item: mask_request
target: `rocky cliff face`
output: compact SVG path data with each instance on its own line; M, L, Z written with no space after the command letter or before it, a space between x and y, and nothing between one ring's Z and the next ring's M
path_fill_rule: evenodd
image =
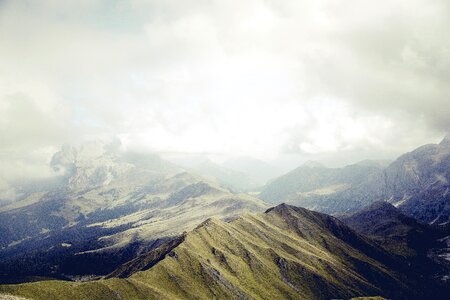
M450 143L447 136L440 144L424 146L402 156L387 168L385 172L386 176L386 193L385 198L390 202L397 206L404 212L420 220L434 224L443 224L449 222L450 212L450 195L449 191L450 185Z

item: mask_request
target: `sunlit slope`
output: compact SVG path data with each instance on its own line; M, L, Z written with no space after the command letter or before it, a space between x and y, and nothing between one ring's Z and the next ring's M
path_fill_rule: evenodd
M323 299L381 295L400 299L409 297L405 278L389 269L390 256L351 230L338 220L329 216L290 206L281 205L262 214L244 216L228 223L215 219L209 219L187 234L182 242L169 251L148 270L137 272L125 279L116 278L86 283L78 283L54 281L17 285L0 286L0 292L40 299L212 299Z
M374 295L392 293L394 289L403 290L402 284L396 279L396 275L389 272L385 266L365 254L385 259L384 254L371 246L335 219L305 210L286 206L280 206L265 214L240 218L229 224L213 219L207 221L187 236L185 242L181 244L165 260L158 264L149 272L136 273L132 278L144 282L159 282L165 284L154 288L163 293L171 292L170 298L192 295L202 298L235 298L272 299L281 298L314 299L327 299L331 297L347 297L359 295Z

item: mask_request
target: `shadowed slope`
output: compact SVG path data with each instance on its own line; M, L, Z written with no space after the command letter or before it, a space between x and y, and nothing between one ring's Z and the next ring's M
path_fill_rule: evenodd
M383 201L378 201L358 212L352 215L341 218L343 222L356 231L374 238L391 252L404 256L412 256L424 251L437 237L435 233L430 226L421 223L405 215L392 205Z

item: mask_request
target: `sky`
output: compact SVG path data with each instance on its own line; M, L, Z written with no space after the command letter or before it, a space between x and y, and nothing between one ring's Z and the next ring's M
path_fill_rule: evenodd
M63 144L75 144L94 139L109 138L120 140L123 148L167 154L174 153L205 154L217 157L246 156L271 161L321 159L333 166L369 158L393 158L426 143L438 142L450 130L450 2L446 0L400 0L380 1L358 0L279 0L201 0L197 1L153 0L106 1L94 0L61 1L55 0L32 1L0 0L0 186L9 180L50 175L49 162L53 153Z

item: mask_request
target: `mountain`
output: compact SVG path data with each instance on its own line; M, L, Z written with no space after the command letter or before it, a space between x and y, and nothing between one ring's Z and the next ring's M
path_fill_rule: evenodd
M165 244L120 267L105 279L84 283L60 281L47 281L17 285L0 285L0 292L35 299L191 299L322 299L379 296L395 299L442 299L445 292L436 288L424 278L418 278L404 265L368 239L352 230L336 218L304 209L282 204L263 213L247 215L225 222L215 218L208 219L191 231L179 237L177 241Z
M401 156L386 167L368 164L357 164L338 169L304 166L278 178L267 185L260 194L260 198L273 203L285 202L332 214L352 213L375 201L384 200L398 207L402 212L423 222L444 226L450 222L450 139L447 135L440 144L431 144L423 146Z
M215 181L223 185L232 190L237 191L246 191L255 188L255 185L247 174L228 168L216 163L205 157L185 157L182 159L173 160L182 166L187 170L194 173L205 177L212 181Z
M371 238L384 248L389 252L404 258L411 264L415 265L418 272L422 273L434 278L439 278L441 283L448 284L448 280L450 272L450 265L449 256L450 250L448 243L449 232L447 228L433 226L419 222L414 219L403 214L399 209L388 203L383 201L378 201L349 216L341 216L340 219L347 225L359 233Z
M425 222L444 225L449 222L450 214L450 140L448 136L439 144L432 144L423 146L413 151L402 156L390 165L385 171L386 181L386 192L384 197L397 206L407 214Z
M318 199L350 189L361 184L368 177L380 171L381 167L375 164L356 164L340 168L328 168L316 162L306 162L305 164L290 172L273 180L265 186L259 195L260 198L273 203L286 202L305 205L311 208L315 208L314 206L316 202L319 209L321 205Z
M168 155L167 159L183 167L187 170L219 182L221 184L235 191L248 192L252 192L256 191L266 184L268 180L273 178L282 174L279 169L263 161L246 157L237 157L231 158L221 163L214 162L206 156L202 155L191 155L185 154L183 155Z
M248 195L234 193L222 186L197 175L186 172L181 168L155 156L135 153L122 153L110 145L94 142L77 148L65 146L53 156L51 164L60 175L56 184L45 189L36 190L30 189L18 200L0 208L0 270L4 277L39 275L44 276L102 275L110 272L119 265L146 251L150 250L192 228L209 217L228 218L247 212L263 211L268 206L263 202Z
M226 168L240 172L246 175L250 179L249 186L252 189L259 188L263 186L270 180L282 174L279 168L268 163L260 160L247 157L236 157L226 161L221 165Z
M426 255L426 251L432 247L434 243L439 237L439 232L435 231L431 226L419 222L412 218L405 215L398 209L391 204L383 201L378 201L349 216L339 218L347 225L358 232L374 239L392 253L404 256L409 256Z

